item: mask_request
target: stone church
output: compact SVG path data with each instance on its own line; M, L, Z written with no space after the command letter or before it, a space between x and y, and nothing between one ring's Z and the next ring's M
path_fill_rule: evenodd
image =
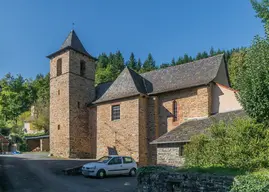
M152 164L156 163L157 150L155 145L150 145L151 142L189 120L208 117L214 114L242 108L235 98L236 91L230 88L229 80L224 55L218 55L189 63L156 70L147 73L139 74L127 67L121 73L114 82L110 82L95 85L96 59L87 52L73 29L58 51L48 56L50 60L50 151L52 155L70 158L98 158L105 155L112 154L127 155L131 156L142 165Z

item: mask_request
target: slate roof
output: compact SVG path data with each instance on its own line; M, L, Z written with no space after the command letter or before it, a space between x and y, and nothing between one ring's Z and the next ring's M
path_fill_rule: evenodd
M95 60L97 60L97 59L93 57L88 53L79 39L75 31L73 29L69 34L60 48L60 50L46 57L51 58L68 49L70 49L74 50L78 52Z
M145 80L138 74L131 69L127 67L121 72L121 73L115 81L111 84L107 90L99 99L92 103L98 103L112 100L122 98L124 98L141 94L145 94L147 93L145 88L144 83ZM105 85L104 84L103 90L107 87L104 87L109 85ZM99 89L103 89L100 86ZM100 96L100 94L97 95Z
M140 94L145 94L149 95L182 89L195 86L204 85L216 80L219 83L227 86L228 79L226 71L221 71L221 74L219 70L226 66L220 67L225 64L223 54L215 56L180 65L174 66L145 73L139 75L134 71L126 67L105 93L93 103L98 103L126 97L134 96Z
M97 85L96 88L96 99L98 100L108 89L112 84L114 82L105 82L107 83L102 83Z
M207 84L215 79L223 59L223 54L211 57L180 65L170 67L158 70L148 72L140 75L152 83L153 90L148 94L155 94L165 92L182 89L190 87L194 87L200 85Z
M183 123L171 131L163 135L157 139L150 143L153 144L157 144L174 143L189 142L192 136L208 132L207 131L207 129L215 123L222 121L226 123L228 123L235 119L239 117L247 117L244 111L242 110L238 110L236 111L232 111L223 113L219 113L215 115L211 116L207 118L192 120L187 121Z
M49 138L49 135L43 135L39 136L25 136L26 141L27 140L34 139L38 139Z

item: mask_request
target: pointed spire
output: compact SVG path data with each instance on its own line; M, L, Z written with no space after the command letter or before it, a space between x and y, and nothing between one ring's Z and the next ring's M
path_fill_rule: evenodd
M94 58L92 59L97 60L89 54L84 47L78 37L74 30L71 30L71 31L63 43L59 51L56 52L46 57L50 58L53 57L59 53L60 52L68 49L72 49L89 57Z
M86 50L79 39L74 30L72 30L69 34L65 41L64 42L61 47L61 49L65 49L65 48L69 47L75 50L85 54L88 55L87 51Z

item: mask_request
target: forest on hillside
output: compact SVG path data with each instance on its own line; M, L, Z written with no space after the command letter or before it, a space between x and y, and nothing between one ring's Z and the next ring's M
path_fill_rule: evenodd
M190 56L186 53L183 55L176 58L171 58L171 62L167 63L162 63L157 65L151 52L143 63L142 63L140 58L136 57L134 53L132 52L126 61L120 51L118 51L115 53L110 53L108 56L106 53L102 53L98 58L96 73L96 85L101 83L110 81L114 81L123 69L127 66L139 73L143 73L161 68L165 68L171 66L179 65L201 59L206 58L220 54L225 54L225 59L228 64L231 74L235 74L233 70L237 70L235 66L230 67L232 61L232 66L237 64L231 60L237 59L238 55L243 55L246 48L237 48L229 50L223 50L211 48L209 52L205 51L197 53L195 57ZM234 77L230 78L234 80Z

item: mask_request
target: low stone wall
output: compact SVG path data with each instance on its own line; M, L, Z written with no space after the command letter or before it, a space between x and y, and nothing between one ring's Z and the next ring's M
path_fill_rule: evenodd
M221 176L209 174L193 173L180 173L161 172L157 173L142 173L138 175L138 192L228 192L232 185L234 178L229 176Z
M158 144L157 147L157 164L160 165L164 165L175 166L179 167L184 165L183 150L184 145L185 143L170 143L166 144Z

